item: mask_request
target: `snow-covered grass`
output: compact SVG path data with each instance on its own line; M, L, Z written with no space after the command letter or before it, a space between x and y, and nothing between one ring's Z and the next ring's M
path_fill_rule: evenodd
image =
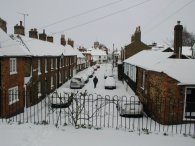
M166 146L194 146L195 140L191 137L178 134L176 135L168 135L156 133L144 134L139 135L138 131L125 131L113 129L103 128L105 129L83 129L85 128L76 129L71 126L61 126L57 128L52 125L45 125L23 124L10 124L12 125L4 124L0 124L0 134L1 140L0 145L7 146L55 146L53 145L60 146L64 145L75 146L118 146L122 145L145 146Z

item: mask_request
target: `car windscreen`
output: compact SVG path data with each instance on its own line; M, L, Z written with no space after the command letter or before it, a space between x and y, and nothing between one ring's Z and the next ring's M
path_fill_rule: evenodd
M70 81L73 82L81 82L81 79L79 78L74 78Z

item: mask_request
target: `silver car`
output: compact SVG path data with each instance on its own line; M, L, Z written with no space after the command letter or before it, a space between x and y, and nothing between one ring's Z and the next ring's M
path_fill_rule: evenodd
M84 77L77 76L75 77L73 77L70 82L70 88L73 89L82 89L85 84L85 82L83 78Z
M118 108L120 115L120 116L125 117L143 117L143 107L140 101L132 101L128 102L124 101L125 102L121 102L118 106L119 106Z

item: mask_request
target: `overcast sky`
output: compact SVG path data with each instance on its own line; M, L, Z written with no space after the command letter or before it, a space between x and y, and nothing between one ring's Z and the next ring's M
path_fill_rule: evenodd
M179 19L182 25L187 28L188 31L195 33L195 0L0 0L0 17L6 21L9 34L13 33L13 29L14 25L19 24L20 20L24 20L23 14L29 14L25 18L26 35L31 28L37 28L40 34L45 28L47 35L53 35L55 43L60 43L60 35L64 33L66 38L70 38L75 41L75 46L91 47L94 41L98 41L104 44L111 49L115 43L114 47L119 49L131 42L131 36L134 32L137 26L141 26L142 36L142 41L148 44L155 42L159 44L164 44L173 39L173 33L174 27Z

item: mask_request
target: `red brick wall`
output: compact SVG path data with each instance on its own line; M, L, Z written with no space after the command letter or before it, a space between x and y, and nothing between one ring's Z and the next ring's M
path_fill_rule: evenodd
M145 89L141 88L142 78L142 74L143 70L139 68L138 68L137 89L136 91L140 99L144 105L144 107L147 113L154 119L159 122L163 124L173 124L181 123L183 118L183 104L185 95L184 94L184 88L180 86L176 85L179 83L177 81L163 73L161 73L150 71L146 71L146 76L144 88Z
M1 61L1 84L2 88L1 105L1 116L4 117L8 117L20 112L22 112L24 108L24 76L25 72L24 65L24 59L22 58L17 58L17 74L10 75L10 58L2 58ZM11 88L15 87L18 86L19 97L19 101L16 102L10 105L9 104L9 99L8 90Z
M73 76L73 69L75 68L76 64L74 61L74 56L67 56L63 57L69 59L64 59L64 65L63 67L63 62L61 67L59 67L59 63L60 57L57 57L58 63L57 62L58 66L56 70L56 57L42 57L24 58L26 57L17 58L17 74L11 75L10 74L10 68L9 66L10 62L9 58L2 58L1 61L1 85L3 90L2 91L1 96L0 115L3 117L8 117L14 115L19 112L22 112L24 108L25 104L25 99L24 78L27 77L31 77L32 74L31 82L27 85L26 90L27 99L26 104L27 102L27 107L37 104L40 101L45 98L45 95L50 93L60 86ZM9 104L8 89L14 87L18 85L20 97L19 101L14 104L10 105ZM38 60L42 61L41 62L41 74L38 74ZM39 81L41 84L41 96L38 96L38 85ZM48 68L46 73L45 71L45 59L47 59L47 66ZM51 86L51 76L53 76L53 83L54 87L52 89ZM52 70L51 67L51 59L53 59L54 68ZM61 74L61 84L59 81L59 71ZM66 60L68 63L67 67L66 65Z

